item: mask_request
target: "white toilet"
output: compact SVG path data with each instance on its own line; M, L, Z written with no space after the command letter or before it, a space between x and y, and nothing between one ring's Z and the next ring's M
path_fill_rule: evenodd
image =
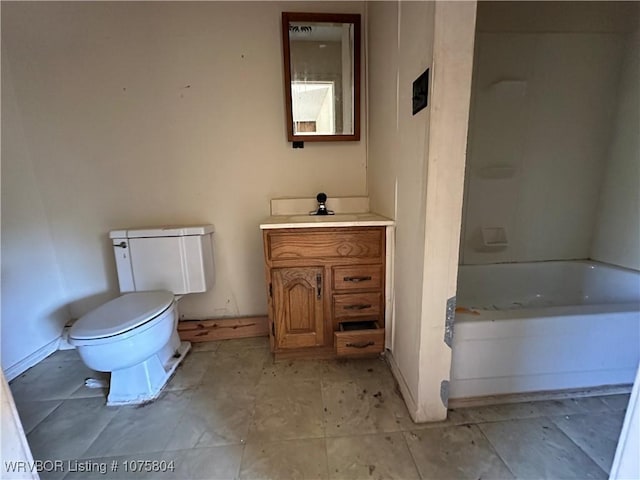
M81 358L88 367L98 371L111 372L110 386L107 401L108 405L140 404L157 398L165 384L191 347L190 342L181 342L177 333L178 317L177 299L173 296L207 291L213 284L212 224L199 226L120 230L110 232L115 254L120 290L123 295L97 308L78 319L69 330L69 343L76 347Z

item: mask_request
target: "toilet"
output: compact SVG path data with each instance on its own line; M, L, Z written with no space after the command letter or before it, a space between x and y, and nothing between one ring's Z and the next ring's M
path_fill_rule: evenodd
M191 347L190 342L180 342L177 330L179 316L177 304L182 295L205 292L212 287L214 279L212 236L214 229L212 225L119 230L110 231L115 257L121 296L102 305L78 319L70 329L68 342L75 347L84 363L93 370L111 373L107 405L133 405L148 402L156 398Z

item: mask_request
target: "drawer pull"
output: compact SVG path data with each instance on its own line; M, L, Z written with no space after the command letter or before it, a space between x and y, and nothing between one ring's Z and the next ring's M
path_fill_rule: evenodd
M342 279L346 282L358 283L364 281L368 281L372 280L372 276L346 276Z
M348 343L347 342L346 347L356 348L360 349L375 345L375 342L371 341L364 341L362 342Z
M362 310L371 308L373 306L370 304L351 304L353 305L349 305L343 306L344 310Z

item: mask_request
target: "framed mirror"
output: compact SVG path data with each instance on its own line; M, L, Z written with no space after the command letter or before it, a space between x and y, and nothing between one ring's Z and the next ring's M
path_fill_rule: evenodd
M282 18L285 94L288 140L292 142L307 141L358 141L360 137L360 14L328 14L283 12Z

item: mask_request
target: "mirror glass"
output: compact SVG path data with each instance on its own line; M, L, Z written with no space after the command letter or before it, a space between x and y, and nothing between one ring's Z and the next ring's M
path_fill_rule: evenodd
M288 139L294 141L359 140L360 19L358 15L291 13L283 13L283 42L285 58L285 90L287 101L287 115Z

